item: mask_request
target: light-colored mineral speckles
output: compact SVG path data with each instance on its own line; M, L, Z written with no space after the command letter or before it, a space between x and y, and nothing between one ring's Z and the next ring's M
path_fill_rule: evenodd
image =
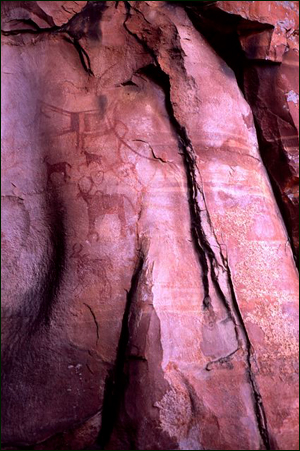
M299 103L299 94L297 94L294 90L290 90L287 94L286 92L287 100L288 102L292 102L296 104Z

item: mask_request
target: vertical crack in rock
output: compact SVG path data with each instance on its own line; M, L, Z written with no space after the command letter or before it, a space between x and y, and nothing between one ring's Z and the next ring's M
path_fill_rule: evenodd
M239 345L243 347L246 353L247 372L253 395L254 407L260 434L266 449L270 450L270 444L266 416L260 393L252 368L252 359L253 349L239 307L235 292L230 269L227 260L223 255L220 247L220 253L227 275L227 281L230 291L230 298L228 299L224 293L218 278L217 269L220 266L207 238L202 225L201 210L198 203L198 193L205 203L204 195L202 190L197 182L197 171L196 158L194 150L185 128L178 123L173 110L169 91L167 94L168 111L171 112L171 120L177 132L180 150L183 157L187 178L192 227L192 234L194 242L204 274L203 283L205 291L205 297L203 302L205 309L211 307L208 289L208 269L207 260L209 261L211 278L217 293L226 308L228 315L234 323L236 335ZM208 219L210 212L206 211ZM207 223L211 224L210 218Z
M89 310L93 318L95 324L96 330L96 337L97 337L96 341L96 345L97 345L99 338L99 325L95 314L92 308L88 304L84 302L84 304Z
M292 211L295 211L293 203L284 192L285 188L282 177L287 181L293 180L294 174L290 166L284 142L289 136L282 136L282 132L274 126L273 134L277 132L278 138L272 142L264 134L264 128L268 122L263 121L257 103L255 88L258 84L255 68L265 69L265 78L260 83L274 83L270 75L270 68L274 74L276 69L283 63L265 59L252 59L248 57L241 44L240 38L241 34L255 26L261 33L274 30L274 25L257 22L253 18L246 18L217 8L208 8L212 5L216 6L216 2L202 2L202 4L195 5L191 4L182 5L193 25L208 42L215 51L233 71L236 77L238 85L249 105L253 115L260 155L268 176L272 188L273 194L285 225L296 267L299 271L298 238L299 232ZM293 128L295 136L299 136L292 118L288 113L288 108L284 105L278 120L285 121L285 127L289 127L289 135ZM263 98L259 98L259 103L264 110L268 110L269 120L278 113L278 105L275 111L270 109L268 104L263 103ZM247 74L251 69L251 89L247 88ZM281 167L280 177L276 171L276 167ZM270 32L269 39L269 49L272 36ZM299 140L294 146L299 146ZM226 22L226 29L223 27ZM279 102L276 100L274 105Z
M102 449L104 449L106 444L108 443L117 419L123 394L126 387L126 382L124 372L124 367L126 360L126 353L130 336L129 323L129 319L136 296L137 289L144 265L144 254L140 248L138 251L138 259L136 267L131 280L131 285L126 298L126 304L123 316L120 336L117 350L117 354L114 367L110 372L106 380L103 404L103 411L101 428L97 442Z
M204 291L203 305L208 308L210 304L209 287L209 281L208 277L209 269L207 259L207 250L209 253L209 246L207 245L205 236L201 227L201 219L199 206L196 200L198 192L195 174L195 160L193 155L189 152L185 152L185 144L188 140L185 129L178 123L174 115L170 97L170 83L169 76L161 69L154 51L140 38L127 27L127 22L131 15L131 6L128 2L124 2L126 7L127 13L126 18L123 25L127 32L135 38L153 58L154 64L146 67L139 71L153 78L165 91L166 106L173 126L177 133L178 142L181 153L185 161L185 166L189 173L187 179L189 194L189 202L192 221L191 232L192 230L193 241L202 271L202 280Z
M82 33L78 34L76 27L76 21L75 24L71 23L76 20L82 20L86 18L84 15L81 19L82 12L75 15L68 23L61 26L54 26L47 28L40 28L33 22L35 29L23 29L5 30L1 30L1 34L4 36L15 36L21 34L31 34L35 35L48 34L55 34L64 33L69 36L64 36L65 41L71 43L74 47L78 53L81 64L84 69L90 76L94 76L91 66L91 62L89 56L78 40L82 37ZM100 21L101 17L100 15L99 19Z
M196 156L191 142L184 127L179 124L175 116L172 105L169 91L167 95L168 110L171 115L171 120L177 132L180 151L183 157L186 172L189 196L189 201L192 227L191 228L195 247L197 251L202 268L203 274L203 284L205 291L205 297L203 301L204 307L209 309L211 305L209 294L209 287L208 276L209 274L207 261L209 261L211 279L218 295L222 301L227 311L235 326L235 331L239 346L243 347L246 353L247 372L253 395L254 407L260 434L266 449L270 450L270 444L266 416L260 393L252 368L252 357L253 351L246 327L241 314L235 292L230 269L227 260L223 255L220 247L220 253L227 275L227 281L230 292L230 299L226 297L219 281L217 269L220 266L207 238L202 225L201 210L197 200L199 194L205 204L204 194L201 188L197 182L197 173ZM209 212L206 210L207 217L209 218ZM210 218L207 224L211 224Z
M247 372L253 395L254 407L260 434L266 449L270 450L270 444L266 417L262 401L252 368L252 346L239 307L235 292L230 269L227 260L223 255L220 247L220 252L221 256L227 276L227 283L231 293L228 299L225 294L218 277L217 268L220 266L208 240L202 225L201 209L198 203L198 194L205 204L204 194L197 181L197 168L195 151L184 127L180 125L175 116L172 105L169 91L167 94L168 109L171 114L171 120L177 132L180 150L183 157L187 178L192 227L192 231L195 247L197 249L202 268L204 274L203 283L205 290L204 307L209 309L211 306L208 288L208 268L207 261L209 261L211 279L218 295L226 309L235 326L235 331L239 346L243 347L246 353ZM209 212L206 210L207 217L209 218ZM207 224L211 224L210 218Z
M88 54L80 44L78 40L74 38L69 38L65 37L65 40L70 43L73 44L75 48L78 53L81 63L84 69L89 75L94 76L94 74L91 68L91 64L90 59Z
M240 311L236 295L235 293L233 281L230 268L227 259L223 257L226 262L226 266L228 279L228 283L230 288L231 297L233 302L233 307L239 319L240 324L244 337L244 344L246 348L246 352L247 370L249 382L251 387L254 400L254 404L255 412L260 433L261 436L266 449L269 450L271 449L270 439L268 430L267 421L266 415L259 389L252 367L252 362L254 359L254 353L248 333Z
M181 125L175 114L171 98L171 82L169 74L163 70L159 62L155 51L142 39L128 28L127 22L131 15L131 7L128 2L124 2L128 11L123 25L127 32L135 38L154 59L154 64L144 68L144 73L148 71L156 80L160 80L160 84L164 90L166 107L172 125L177 137L179 150L182 155L187 178L188 196L191 219L191 232L194 245L202 271L202 280L204 291L203 305L206 310L212 308L209 290L209 275L217 293L224 305L230 318L233 322L238 343L243 349L246 355L246 361L248 380L252 391L254 412L256 416L258 429L265 449L270 450L270 442L265 411L262 400L252 367L253 350L242 315L240 311L227 258L225 258L219 244L220 255L227 278L227 286L224 291L219 281L217 269L222 267L218 261L205 232L202 219L202 211L206 212L208 225L212 234L216 238L208 212L203 191L197 182L197 175L201 176L196 161L196 154L185 127ZM230 296L228 300L225 294L229 287ZM201 211L199 199L204 207Z

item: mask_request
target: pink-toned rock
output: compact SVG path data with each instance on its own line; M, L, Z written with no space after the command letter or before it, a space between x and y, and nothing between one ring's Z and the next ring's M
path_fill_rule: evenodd
M2 40L2 252L3 290L2 313L2 440L5 448L55 449L298 449L296 384L298 278L288 237L259 153L252 112L239 89L233 72L196 30L182 5L163 2L90 2L66 24L53 2L31 2L32 12L39 6L56 23L53 31L33 33L7 28ZM11 12L4 6L4 23ZM18 2L25 10L28 2Z
M294 30L299 26L299 6L298 2L274 1L217 1L214 6L226 12L239 16L246 20L240 22L238 28L239 38L243 49L248 59L268 60L275 62L282 62L283 56L287 50Z
M261 139L261 146L265 163L273 181L279 197L282 201L281 206L285 217L286 223L294 248L296 259L299 254L299 2L262 2L218 2L219 7L231 13L236 13L251 21L257 21L274 27L261 33L240 33L240 41L247 58L255 60L263 60L272 61L268 66L255 61L245 70L244 81L244 86L246 98L251 106L258 125ZM269 42L265 47L261 44L263 39ZM280 64L272 64L273 61Z
M37 1L36 3L48 16L52 17L53 21L56 26L60 26L68 22L74 15L79 13L87 3L87 1Z
M299 60L299 2L267 2L263 1L247 2L216 1L218 2L202 2L188 7L197 27L234 70L244 94L252 109L257 127L261 154L271 180L291 240L295 259L298 260L299 250Z
M80 12L88 2L84 1L6 1L1 5L2 14L1 21L2 31L24 30L28 31L31 30L36 31L40 29L45 29L66 24L72 17Z

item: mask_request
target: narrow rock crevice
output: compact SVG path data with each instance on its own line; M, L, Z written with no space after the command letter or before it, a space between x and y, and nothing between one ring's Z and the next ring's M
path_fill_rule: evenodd
M57 32L62 31L62 27L56 26L51 27L47 28L40 28L35 24L34 23L35 27L33 30L32 28L26 29L3 30L1 30L1 34L4 36L15 36L21 34L31 34L35 35L46 34L52 34Z
M244 348L246 355L247 371L253 395L254 407L260 434L266 449L270 449L270 445L266 417L261 397L251 365L252 347L239 307L235 293L231 273L227 263L225 267L227 275L227 282L230 289L230 299L226 297L219 281L218 275L216 270L219 265L218 262L202 227L201 212L197 199L197 195L199 191L203 199L203 194L196 180L196 162L192 145L184 128L177 125L175 120L176 128L179 133L179 141L185 164L189 190L189 199L192 223L192 234L199 254L199 249L201 249L201 258L204 252L205 261L209 260L210 266L210 273L212 282L219 297L222 301L228 313L229 318L234 322L236 337L240 346ZM211 308L211 303L208 290L205 294L206 297L203 302L205 308ZM207 270L203 284L205 288L208 279L208 271ZM209 217L208 211L206 211L207 217ZM222 261L226 260L223 256ZM204 260L200 260L202 264ZM207 265L204 267L206 271Z
M5 36L15 36L21 34L31 34L35 35L48 34L56 34L63 33L69 35L64 37L65 41L71 43L74 47L78 53L81 64L84 69L90 76L94 76L91 66L89 55L81 45L77 39L73 37L71 33L67 31L65 26L61 27L54 26L54 27L43 29L39 29L41 28L35 30L31 29L21 29L17 30L5 31L1 30L1 34Z
M101 428L97 442L101 449L105 449L105 447L109 441L118 417L119 410L121 405L122 399L127 383L124 372L124 368L127 358L126 354L130 337L129 320L133 305L136 298L139 281L143 270L145 258L142 250L138 250L138 259L135 270L132 277L130 289L127 293L125 310L124 311L120 336L117 350L117 354L114 366L107 377L105 384L105 390L103 404L103 411Z
M254 359L254 351L240 310L235 291L232 277L230 267L226 258L226 265L228 278L228 282L230 289L231 296L233 304L233 308L238 318L243 333L244 339L244 343L246 350L246 354L247 372L249 381L252 391L253 400L256 417L259 430L264 445L267 451L271 449L270 438L268 430L267 419L262 399L252 366L252 362Z
M89 21L90 24L88 33L90 38L99 39L102 37L100 32L93 32L101 19L105 6L98 4L96 9L99 14L95 14L95 5L87 5L79 13L75 13L68 22L60 26L53 25L53 26L46 28L40 28L33 20L20 20L21 23L28 23L32 28L8 30L1 30L1 34L4 36L16 36L20 34L25 34L40 35L44 34L53 35L62 33L68 35L63 37L68 42L72 44L76 50L83 68L90 76L94 76L91 66L90 57L79 41L83 36L85 34L78 29L82 30L82 22ZM87 2L91 4L98 3L92 1L93 2ZM77 26L79 22L81 26Z
M124 86L122 87L129 86L134 86L138 87L139 86L135 83L130 79L131 80L124 81L126 82L121 83L118 85L116 86Z
M159 161L165 164L171 164L172 162L164 159L156 155L153 148L147 141L140 139L135 139L134 142L142 142L148 145L150 149L154 160ZM152 160L151 159L147 157L143 157L150 160ZM135 153L137 153L136 151Z
M189 196L189 204L192 221L192 225L191 229L193 238L194 245L202 271L202 280L204 291L204 295L203 304L206 309L210 306L209 286L209 281L208 277L209 269L206 255L205 242L205 238L201 226L201 219L199 207L196 199L198 192L196 180L194 177L195 159L189 152L185 152L185 143L189 141L185 130L177 121L174 114L170 98L170 89L171 89L169 77L161 68L154 50L150 48L146 42L139 38L137 34L132 32L126 24L131 16L131 7L128 2L124 2L127 12L126 18L123 25L126 31L140 43L147 53L152 56L154 63L147 66L139 70L139 74L143 74L160 86L164 90L166 106L169 116L177 137L180 153L186 161L187 167L192 169L189 177L187 177Z
M91 306L84 302L84 304L89 310L93 318L94 324L95 322L96 332L96 345L97 345L99 338L99 325L95 314L92 308L91 307Z
M186 129L178 120L174 111L171 98L171 85L170 76L161 67L154 50L150 48L146 42L140 38L128 28L127 23L130 16L130 5L126 3L127 7L127 15L124 25L125 29L150 53L154 60L154 64L148 66L142 69L141 72L152 79L162 87L165 93L166 108L169 115L170 121L176 134L178 142L179 152L182 156L186 173L191 222L191 233L193 240L194 248L197 254L202 272L202 281L204 290L203 309L208 309L212 308L209 290L209 277L211 277L212 282L220 299L226 308L229 317L234 323L236 336L240 347L242 347L246 355L247 374L253 397L253 404L254 410L257 420L258 429L265 449L270 450L270 442L265 411L257 383L256 382L251 363L253 351L251 343L240 311L235 293L230 269L227 261L223 255L221 257L222 261L226 263L225 269L227 276L227 283L230 293L230 300L226 297L219 281L217 270L220 266L204 230L202 218L202 211L198 201L198 195L205 206L206 206L205 198L203 191L199 185L197 179L200 175L196 160L196 154ZM212 223L209 217L208 211L206 207L206 214L208 218L208 223L212 228ZM213 229L210 232L215 236Z
M94 76L94 74L91 68L91 66L90 59L88 54L80 44L79 41L74 38L69 38L65 37L65 40L73 45L78 53L81 63L85 71L90 75Z
M274 26L266 23L262 23L243 18L235 14L228 13L216 7L216 2L211 3L205 1L196 5L192 2L187 2L183 6L196 30L201 33L215 51L233 71L240 89L252 110L261 159L266 170L276 202L286 228L294 258L296 267L299 268L299 258L297 245L298 239L298 231L295 219L292 213L296 209L289 202L287 196L285 203L282 188L283 179L288 181L292 180L294 175L287 160L284 145L281 139L275 143L268 142L263 133L260 114L256 109L255 88L259 83L255 81L255 75L253 71L251 76L252 84L252 89L246 89L245 82L245 73L255 67L277 70L281 63L269 60L247 59L240 42L239 33L248 30L252 32L272 32ZM290 129L289 134L294 127L296 137L297 131L292 119L287 110L281 110L285 117L280 117ZM282 168L280 175L275 171L278 166ZM274 115L273 111L268 111L268 115ZM279 130L278 136L282 135ZM269 83L274 80L270 78Z

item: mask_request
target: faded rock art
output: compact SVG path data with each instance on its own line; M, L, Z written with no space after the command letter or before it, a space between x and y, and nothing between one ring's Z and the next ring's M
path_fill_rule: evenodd
M47 177L47 183L48 185L53 183L51 177L53 173L61 174L63 177L64 182L67 182L70 178L70 177L67 172L69 170L66 168L71 168L70 164L64 161L64 162L53 163L53 164L49 163L49 157L47 156L43 158L46 165Z
M291 247L297 248L298 169L297 165L298 111L298 2L146 2L22 2L1 1L2 39L2 190L2 304L3 314L1 418L3 449L218 450L298 450L298 275Z
M125 237L127 232L126 214L125 213L129 206L134 212L134 206L127 196L123 194L109 194L97 189L92 192L94 185L93 181L91 177L84 177L79 181L78 186L79 192L77 196L78 198L82 198L86 204L88 213L88 239L92 240L99 241L99 234L97 231L97 226L96 221L102 219L107 215L116 215L119 220L121 233L121 237Z
M67 110L48 104L41 102L41 114L49 119L54 118L63 123L62 130L57 133L57 136L61 136L67 134L74 133L76 137L76 147L78 151L83 151L85 147L85 141L90 136L102 136L106 134L108 130L100 131L103 127L103 112L96 109L77 112Z

